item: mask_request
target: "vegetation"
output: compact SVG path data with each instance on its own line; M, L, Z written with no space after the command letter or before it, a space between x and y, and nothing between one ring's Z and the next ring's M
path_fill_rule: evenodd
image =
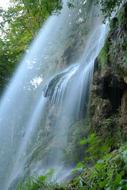
M29 178L25 180L25 182L18 185L18 190L66 190L127 190L127 145L122 138L120 125L126 130L126 129L120 122L122 118L121 110L117 110L117 113L112 113L107 117L103 117L99 125L97 125L95 129L92 125L92 122L89 124L91 128L91 133L83 138L78 129L82 128L82 122L77 124L78 125L77 130L72 132L72 142L76 144L77 152L84 151L82 160L73 171L77 176L68 184L62 186L49 183L49 179L53 173L49 173L45 176L40 176L37 178ZM61 8L62 4L60 0L13 0L13 6L6 11L0 8L0 15L2 18L0 25L1 34L0 41L0 92L6 86L18 62L21 58L23 54L27 49L33 38L49 15L56 13L58 13ZM123 48L122 52L125 47L125 40L121 36L126 36L123 30L125 26L123 13L118 19L119 32L121 28L120 40L115 43L111 42L112 38L112 34L108 39L98 58L99 64L99 72L106 70L113 61L118 53L116 50ZM109 18L114 10L122 4L122 0L96 0L102 4L102 10L105 16ZM71 148L71 141L66 151L69 162L72 162L71 158L76 150ZM124 65L127 61L126 56L126 50L121 59L124 57ZM123 73L124 68L118 65L119 71L117 75L120 73L121 78L121 68ZM73 7L73 1L67 3L69 7ZM75 162L79 159L78 154L76 154ZM77 134L77 139L73 139L73 135ZM115 26L113 24L113 31ZM111 48L112 50L113 54L111 54ZM120 26L122 21L122 27ZM95 109L97 106L95 103ZM79 142L79 138L81 138Z
M110 17L113 11L117 11L117 10L119 7L124 1L122 0L98 0L98 1L101 5L102 6L102 10L104 14L106 17Z
M62 5L60 0L35 0L37 1L31 0L13 0L12 2L12 6L7 10L0 9L0 15L1 19L0 26L0 33L2 34L0 38L0 50L1 48L0 55L0 91L3 91L2 90L8 82L14 70L22 56L25 51L27 51L29 45L38 31L41 27L44 22L50 14L58 12L58 10L60 10Z
M60 189L62 190L62 187L60 185L56 184L52 183L54 182L49 182L49 179L50 181L53 173L54 172L50 171L44 176L41 176L37 178L27 178L27 179L24 184L20 183L19 182L18 189L19 190L37 190L42 189L49 190L56 189Z
M62 4L61 0L35 0L37 1L31 0L12 0L12 6L8 10L4 10L0 7L0 17L2 18L0 22L0 33L2 34L0 38L0 50L1 48L0 55L0 90L2 93L2 90L7 84L10 78L23 54L28 49L29 45L36 34L43 24L47 17L53 13L58 13L62 6ZM102 9L105 15L105 16L109 16L114 9L118 6L119 6L122 1L122 0L112 0L107 1L103 0L97 0L98 2L102 4ZM73 7L73 1L75 0L69 0L68 3L68 7Z
M91 134L87 139L81 141L80 143L83 144L87 142L88 143L89 143L87 150L86 150L88 154L85 158L84 162L80 163L78 163L76 168L72 171L76 174L79 170L82 173L76 177L68 184L59 185L50 183L47 180L47 176L41 176L35 179L27 179L24 185L19 185L19 186L18 190L38 190L42 189L49 190L104 190L102 189L109 190L117 190L121 189L122 190L126 190L127 188L127 182L126 178L127 174L127 144L122 145L119 149L112 151L114 152L109 152L109 148L108 146L103 144L101 138L97 137L95 134Z
M119 189L126 190L127 188L127 180L126 182L127 168L126 156L127 154L127 145L123 145L119 150L114 151L111 153L105 154L105 155L102 159L98 160L94 166L93 167L85 168L83 174L78 177L72 181L71 188L77 190L101 190L106 189L106 190L110 189L111 190L115 190Z
M64 184L62 188L56 185L56 187L47 185L44 189L61 190L61 189L66 190L127 190L127 146L125 135L126 126L122 125L122 118L124 114L123 105L125 110L125 104L120 103L120 104L117 110L108 110L105 106L106 101L110 104L112 104L111 100L107 100L110 97L106 97L105 101L102 96L98 98L100 100L96 100L99 95L95 94L92 98L94 102L94 108L92 111L90 122L91 128L90 126L91 131L87 137L82 138L78 144L77 148L83 151L84 148L84 159L78 163L73 172L77 176L68 184ZM115 75L125 78L126 68L122 66L125 65L125 58L123 61L122 55L126 53L126 47L125 49L126 39L126 24L125 15L126 7L119 12L117 24L116 22L116 18L112 21L111 26L111 31L103 49L102 50L98 58L99 67L96 72L103 75L107 72L109 72L108 69L113 70L110 74L111 77ZM103 4L105 16L111 14L111 10L114 10L114 7L120 5L121 1L109 1L113 4L108 3L108 1L101 1ZM118 64L120 63L119 67L114 68L114 64ZM96 81L96 85L100 85L97 79ZM122 74L125 76L121 75L121 71L120 67L122 67ZM120 53L118 52L122 47L122 51ZM114 32L117 38L113 37ZM111 82L109 88L111 92ZM99 121L97 121L97 117L99 117ZM36 188L33 190L37 190L40 188ZM120 100L116 99L117 103ZM104 103L104 110L102 109ZM72 154L70 150L69 155ZM122 115L120 114L122 109ZM96 123L94 117L96 117ZM120 59L118 57L118 56L122 58ZM113 62L115 58L115 63ZM43 190L43 185L41 187ZM117 48L119 49L117 52ZM118 61L122 60L122 62ZM79 147L83 147L83 149Z

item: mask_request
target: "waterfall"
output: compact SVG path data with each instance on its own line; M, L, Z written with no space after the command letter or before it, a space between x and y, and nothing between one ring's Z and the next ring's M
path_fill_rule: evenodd
M18 181L23 179L28 176L41 175L45 174L48 169L53 169L56 180L62 180L71 170L72 166L66 166L66 161L65 151L67 147L70 136L70 132L73 125L82 118L85 117L85 110L87 110L87 106L95 59L98 55L104 43L107 32L107 25L102 23L100 16L98 15L99 9L89 1L80 1L76 0L74 8L69 9L65 0L63 4L63 8L58 15L53 15L48 19L31 45L29 49L26 50L26 54L21 62L0 101L0 143L1 147L0 152L0 186L2 190L12 189L16 188Z

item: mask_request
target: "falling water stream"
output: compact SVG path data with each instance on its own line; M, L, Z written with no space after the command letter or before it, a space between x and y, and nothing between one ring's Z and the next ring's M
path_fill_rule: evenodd
M80 1L76 0L75 7L69 9L65 0L63 4L63 8L59 14L51 16L46 22L33 42L28 50L26 50L26 54L21 62L0 101L0 143L1 147L0 152L0 189L4 190L11 189L15 190L19 179L22 180L28 176L44 175L48 169L54 169L54 175L56 180L60 181L70 173L72 166L68 167L65 164L67 158L65 156L65 150L68 145L68 143L71 126L81 118L85 116L85 111L87 106L95 59L98 55L104 43L108 28L106 24L103 24L99 14L99 9L89 1Z

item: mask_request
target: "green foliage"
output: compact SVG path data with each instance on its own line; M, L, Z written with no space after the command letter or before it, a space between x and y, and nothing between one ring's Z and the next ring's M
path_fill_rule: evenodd
M111 13L112 15L113 11L117 11L120 6L123 2L123 0L97 0L97 2L101 4L101 8L103 13L104 13L105 17L111 17Z
M115 34L115 38L110 38L109 40L111 44L110 45L109 53L110 57L110 63L113 65L115 65L115 71L121 78L127 76L127 68L126 70L127 64L127 50L126 46L127 42L126 23L126 22L127 4L125 4L117 16L117 17L114 18L111 23L111 32Z
M44 180L43 182L43 176L41 176L37 178L32 180L33 179L28 179L25 183L24 185L20 184L19 185L17 190L64 190L65 188L57 184L51 183L48 182L47 184Z
M50 190L55 189L59 188L57 189L61 190L59 189L64 190L62 187L59 187L61 186L52 182L50 182L53 174L53 171L51 170L49 171L48 171L46 175L43 175L35 178L31 177L27 178L23 184L23 182L19 183L18 188L17 186L17 190Z
M70 183L65 186L56 185L52 184L48 184L45 179L47 178L43 177L40 177L35 180L31 182L30 178L29 180L28 180L25 187L23 189L22 185L18 190L37 190L41 189L50 190L97 190L126 190L127 188L127 182L126 178L127 174L127 144L123 145L118 149L110 153L105 153L105 155L100 158L93 166L87 166L83 163L79 163L76 168L77 169L83 169L81 174L74 178ZM89 141L95 141L95 136L93 133L89 139L93 139ZM81 145L83 142L82 140Z
M83 146L85 154L84 155L84 160L83 162L79 162L73 171L74 174L81 173L78 177L74 178L70 184L63 187L49 183L48 178L44 176L38 178L27 182L24 186L27 190L30 185L31 190L37 190L41 189L50 190L50 189L55 190L61 190L61 188L64 190L72 190L70 189L77 190L104 190L102 189L111 190L124 189L126 190L127 186L127 182L125 176L126 176L127 166L127 145L122 146L119 150L114 151L110 153L111 148L113 141L111 144L110 140L112 139L103 139L103 137L98 137L95 133L91 133L88 137L81 140L80 142L80 146ZM103 125L107 127L107 126L111 126L113 120L110 118L103 122ZM24 190L22 186L19 190Z
M83 170L83 172L80 176L75 178L67 187L62 187L49 183L49 179L52 175L52 172L46 175L35 178L28 178L24 183L19 184L18 190L37 190L41 189L48 190L73 190L104 190L127 190L127 182L126 178L127 174L127 146L122 146L119 150L109 153L113 147L114 148L119 141L119 131L115 132L112 128L116 122L115 118L109 118L102 121L101 128L105 129L106 128L109 133L105 135L108 138L104 139L94 133L90 134L88 137L83 139L79 142L78 140L82 138L82 133L84 136L84 123L76 128L76 131L72 131L72 138L70 143L67 148L66 152L69 162L73 161L75 162L80 158L76 155L80 155L81 151L84 151L84 161L77 164L75 171ZM1 89L9 79L12 74L15 67L17 63L20 59L22 55L28 47L29 44L40 27L41 25L50 14L61 8L61 1L55 0L36 0L38 1L30 0L19 0L14 2L14 6L7 11L0 10L0 14L4 20L1 23L0 28L3 34L5 35L0 38L0 86ZM120 4L123 0L99 0L102 5L102 9L106 17L111 15L112 11L116 9ZM108 44L102 50L99 59L104 66L108 60L107 49L108 51ZM73 7L73 1L68 3L68 7ZM73 148L74 143L76 148L74 150ZM119 20L123 20L122 15ZM6 24L8 26L6 29ZM72 157L75 155L75 158Z
M0 90L2 90L8 82L14 71L17 66L17 64L20 60L22 56L28 48L29 45L40 28L49 15L53 14L57 12L61 9L62 3L61 5L61 0L35 0L37 1L31 0L13 0L13 6L9 7L9 9L7 10L0 9L0 34L2 34L0 38L0 86Z
M74 165L78 163L76 162L82 161L84 157L85 152L84 150L84 146L81 146L79 142L81 139L89 133L89 127L90 129L89 122L88 123L87 118L86 120L82 119L83 120L80 120L73 124L70 129L68 136L69 136L67 147L65 148L64 152L66 163L65 162L66 166L70 165L69 166L73 164Z
M84 161L86 165L90 164L94 164L97 160L104 156L105 154L109 152L110 148L108 145L108 143L103 140L94 133L93 133L89 135L88 138L81 140L80 143L82 145L86 145L85 151L86 153L84 160Z
M77 177L72 181L71 186L72 189L77 190L101 190L105 189L106 190L126 190L127 188L127 182L126 178L127 172L127 158L126 160L127 152L127 145L124 145L118 150L111 153L107 153L106 155L96 162L96 164L92 167L87 167L85 168L83 173L78 177Z

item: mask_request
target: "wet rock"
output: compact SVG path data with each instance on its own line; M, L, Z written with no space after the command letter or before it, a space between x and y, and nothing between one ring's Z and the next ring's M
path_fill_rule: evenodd
M120 12L113 20L111 26L111 30L105 43L105 45L100 54L96 60L95 65L94 76L90 106L91 124L93 131L98 134L106 137L110 136L112 139L119 136L123 141L123 134L127 140L127 2ZM118 139L115 140L118 141Z
M95 110L95 113L93 117L92 122L95 127L97 127L101 126L102 121L104 118L108 118L111 114L112 110L111 104L110 104L109 100L98 99L98 104Z
M103 99L108 100L109 100L112 107L112 112L117 112L117 111L121 104L121 100L124 92L127 88L127 84L125 83L124 79L117 76L113 74L110 70L106 70L102 75L98 75L98 78L97 75L93 86L93 91L96 95L97 96Z
M120 123L121 125L125 136L127 136L127 90L126 90L122 98L121 105L121 112Z

